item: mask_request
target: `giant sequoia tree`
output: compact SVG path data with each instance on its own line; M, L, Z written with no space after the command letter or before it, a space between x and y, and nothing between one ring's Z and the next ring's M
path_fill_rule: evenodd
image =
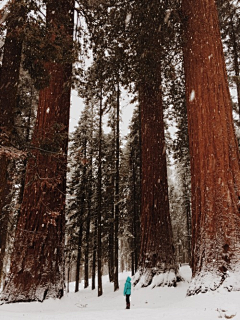
M175 285L177 280L177 268L174 251L169 206L166 155L166 150L164 134L163 106L161 86L162 82L161 75L161 68L163 57L163 41L166 30L165 20L166 8L163 2L159 5L159 1L142 1L136 4L138 15L133 17L136 19L134 28L141 26L140 32L135 29L134 32L139 33L136 48L138 59L138 70L139 78L137 82L139 92L139 96L141 119L141 149L142 165L141 188L141 245L139 261L139 271L135 278L142 286L146 286L153 282L154 285ZM162 26L165 30L161 31Z
M9 4L9 12L6 23L7 31L4 46L2 64L0 70L0 152L0 166L1 170L0 175L0 284L1 282L2 274L7 241L7 232L9 217L9 206L11 199L12 176L11 167L13 167L13 159L19 156L18 150L15 148L16 144L15 139L16 131L14 127L14 113L17 101L17 94L19 79L20 66L21 60L22 46L24 35L24 26L27 8L23 0Z
M32 155L28 162L26 173L26 180L22 204L17 226L14 247L8 281L0 298L9 302L43 300L50 297L59 298L63 295L64 283L64 267L63 252L64 240L66 171L67 145L70 100L71 56L74 0L49 1L46 1L47 9L47 33L49 48L48 62L45 63L45 68L49 76L49 85L40 91L37 121L32 140Z
M163 112L160 87L160 83L156 83L156 86L152 84L144 84L143 91L140 97L141 115L142 172L141 195L141 246L139 262L139 269L142 280L141 282L143 286L149 285L152 281L153 276L166 273L173 271L173 277L165 276L156 278L156 285L175 284L177 279L174 275L177 271L176 263L174 254L172 233L169 208L167 174L166 153L164 134Z
M239 276L240 266L240 221L238 204L240 193L239 155L233 127L232 110L218 22L217 12L214 0L182 0L183 21L185 30L184 49L184 58L186 81L186 92L189 127L189 135L191 159L192 197L192 263L193 279L188 292L189 295L210 290L216 290L220 285L230 290L240 290L240 280Z

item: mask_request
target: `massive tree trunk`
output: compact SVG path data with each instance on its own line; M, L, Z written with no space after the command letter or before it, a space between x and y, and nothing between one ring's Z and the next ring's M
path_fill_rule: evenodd
M138 271L133 282L140 281L140 286L147 286L151 284L154 286L175 285L177 281L177 268L175 258L169 208L166 157L166 151L164 135L164 129L162 99L160 88L160 73L155 83L142 85L140 94L141 114L141 137L142 159L142 177L141 190L142 194L141 215L141 246Z
M64 287L64 241L65 207L66 173L69 113L70 102L71 62L57 61L45 64L50 76L49 86L40 91L37 121L32 140L32 155L28 162L26 173L26 179L22 205L17 225L14 247L8 281L0 298L8 302L33 301L42 301L46 298L62 298ZM47 19L52 37L52 41L61 41L61 45L72 47L73 14L74 0L47 1Z
M189 295L210 290L215 290L221 286L225 287L229 290L235 289L240 291L240 231L239 200L240 192L239 155L233 127L232 110L218 22L217 12L214 0L183 0L182 5L185 32L184 47L184 60L186 80L186 96L188 112L190 151L191 156L192 196L192 267L193 277L191 285L188 291Z
M12 175L11 171L13 164L14 158L19 157L17 149L13 148L14 144L14 110L16 106L20 67L21 59L22 45L24 34L23 27L24 27L26 12L26 6L20 1L16 1L14 5L12 4L9 8L10 12L7 18L7 32L4 45L4 50L0 76L0 166L1 170L0 177L0 286L2 281L5 254L7 243L8 224L10 211L9 206L11 199Z
M18 88L20 67L21 59L22 45L24 34L24 29L23 31L26 15L26 6L22 5L22 1L17 1L9 7L10 12L7 18L7 32L4 44L4 49L0 77L0 123L1 145L6 141L10 144L13 132L14 126L14 108L16 107L17 93ZM7 139L4 141L3 139Z
M152 1L142 0L136 10L136 19L142 26L138 32L137 53L140 59L138 68L139 76L138 82L141 120L141 160L142 164L141 185L141 246L139 258L138 271L135 276L136 281L139 280L141 286L154 285L176 285L178 278L177 274L178 270L175 257L173 245L173 238L170 218L167 177L166 150L164 134L163 107L161 89L162 82L161 75L161 66L163 61L164 45L164 31L162 27L165 23L167 11L166 1Z

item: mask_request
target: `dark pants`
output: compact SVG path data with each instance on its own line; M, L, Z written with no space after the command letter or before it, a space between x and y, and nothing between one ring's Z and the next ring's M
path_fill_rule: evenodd
M130 309L130 295L126 295L126 309Z

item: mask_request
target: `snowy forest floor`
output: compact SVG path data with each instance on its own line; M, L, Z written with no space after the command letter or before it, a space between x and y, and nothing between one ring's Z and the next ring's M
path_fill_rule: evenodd
M151 289L150 287L144 288L136 287L132 289L131 306L130 310L125 310L125 299L123 296L123 289L126 278L131 274L126 272L119 274L120 282L120 288L117 292L113 292L113 284L108 282L108 276L103 276L103 287L104 291L103 296L97 298L97 290L83 289L82 282L80 291L74 294L74 282L70 286L70 293L66 294L61 300L48 300L41 303L34 302L30 303L24 303L6 304L0 306L0 320L17 320L21 319L30 320L75 320L79 319L90 320L135 320L144 320L148 319L155 320L212 320L221 318L224 319L240 319L240 292L228 292L222 289L211 293L201 294L191 297L186 297L186 293L191 277L191 272L189 266L181 266L180 271L185 280L175 288L164 287Z

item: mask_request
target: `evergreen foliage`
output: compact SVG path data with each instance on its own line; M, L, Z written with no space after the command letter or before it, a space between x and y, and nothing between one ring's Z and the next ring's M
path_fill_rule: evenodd
M239 55L240 49L240 7L239 2L234 0L229 1L221 0L217 1L218 8L218 12L221 30L221 33L226 63L228 75L228 79L231 90L232 102L234 114L236 132L239 142L240 140L240 76L240 70L239 65L240 53Z

